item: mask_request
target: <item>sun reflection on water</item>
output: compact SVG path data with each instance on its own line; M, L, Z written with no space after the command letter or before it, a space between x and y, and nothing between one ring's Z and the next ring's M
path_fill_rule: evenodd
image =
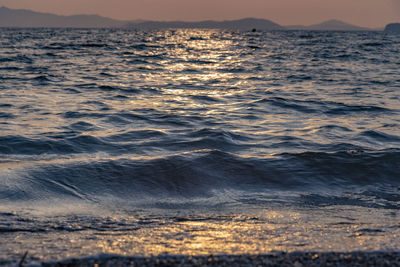
M63 235L57 234L59 250L69 255L60 255L64 258L83 255L103 253L130 256L147 256L165 254L193 255L226 254L263 254L275 251L284 251L291 252L300 250L327 251L352 251L360 249L366 250L389 249L393 241L400 237L399 227L385 228L391 233L376 231L372 229L379 229L384 225L397 225L396 219L377 209L359 208L340 206L341 212L337 217L337 209L331 207L316 209L293 210L287 209L274 210L266 209L255 212L248 210L248 215L240 214L219 215L215 216L197 215L193 217L169 217L161 218L147 217L112 217L104 218L103 230L85 230L77 232L72 231ZM39 234L34 238L23 235L15 239L14 246L20 243L25 245L39 242L43 245L50 245L53 237L51 233ZM379 214L385 218L384 224L379 218ZM42 254L54 259L58 256ZM111 228L107 230L106 223L110 223ZM99 227L92 224L91 228ZM39 250L43 246L36 246Z

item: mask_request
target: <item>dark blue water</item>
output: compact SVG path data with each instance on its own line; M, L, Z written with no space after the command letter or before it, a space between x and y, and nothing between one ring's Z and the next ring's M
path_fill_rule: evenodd
M104 29L0 29L0 209L0 238L14 244L11 248L0 248L5 259L18 257L21 250L35 250L32 260L105 253L148 255L162 253L230 253L267 252L273 250L336 250L374 249L398 249L400 243L389 238L399 234L398 217L400 206L400 36L374 32L243 32L211 30L178 30L144 31ZM218 246L193 249L198 241L183 242L182 232L188 235L196 230L184 228L180 223L200 220L209 231L225 226L230 234L241 221L249 232L232 234L236 250L214 240ZM116 242L115 235L135 231L134 237L141 239L170 223L166 231L181 229L167 238L163 233L150 239L141 250L119 242L119 250L104 246L96 247L92 241L98 231L104 231L102 242ZM274 245L247 246L257 237L265 237L266 232L256 227L270 227L273 213L274 224L283 226L274 230L277 235ZM344 225L322 237L301 227L283 227L294 223L302 226L313 225L312 230L317 232L319 225ZM163 239L182 241L178 244L154 249ZM346 218L357 226L350 229L346 223L335 218ZM141 220L155 222L145 230ZM37 243L44 244L46 252L35 249ZM65 232L84 232L72 238ZM308 237L298 241L299 232ZM386 224L380 225L382 216L386 216Z

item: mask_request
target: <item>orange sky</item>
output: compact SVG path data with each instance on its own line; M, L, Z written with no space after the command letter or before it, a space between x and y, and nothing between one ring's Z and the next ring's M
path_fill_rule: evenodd
M66 15L77 14L97 14L109 17L121 19L184 20L188 21L210 19L216 20L235 19L246 17L253 17L270 19L283 25L303 24L307 25L321 22L330 19L338 19L361 26L372 27L382 27L388 23L400 21L400 0L0 0L0 4L12 8L20 8Z

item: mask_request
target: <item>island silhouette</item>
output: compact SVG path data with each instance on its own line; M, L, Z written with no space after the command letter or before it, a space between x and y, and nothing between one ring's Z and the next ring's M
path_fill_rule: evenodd
M400 35L400 23L391 23L386 26L384 31L390 33L399 33Z

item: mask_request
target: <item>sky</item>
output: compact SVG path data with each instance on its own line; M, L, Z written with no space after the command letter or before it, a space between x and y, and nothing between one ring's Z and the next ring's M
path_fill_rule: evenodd
M400 0L0 0L0 6L17 9L25 9L62 15L85 14L96 14L117 19L130 20L143 19L167 21L172 20L180 20L193 21L209 19L217 20L236 19L251 17L269 19L282 25L307 25L314 24L331 19L337 19L361 26L370 27L383 27L390 22L400 22Z

